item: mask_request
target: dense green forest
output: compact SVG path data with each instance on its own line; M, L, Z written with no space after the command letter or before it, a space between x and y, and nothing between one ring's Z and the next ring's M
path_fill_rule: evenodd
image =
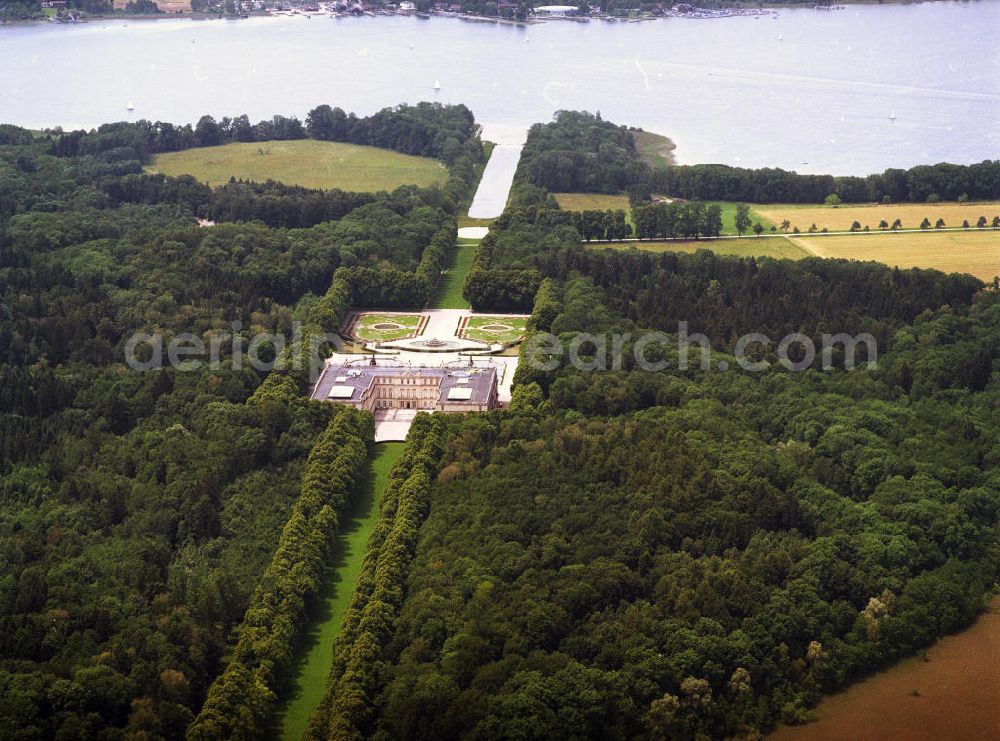
M581 246L580 215L562 211L549 199L540 204L508 208L481 244L465 286L465 296L476 309L530 311L542 277L561 279L576 272L588 276L607 292L606 301L632 323L655 329L675 330L677 321L698 321L697 331L707 333L720 348L733 345L738 336L754 330L779 336L795 331L817 336L825 327L850 325L853 333L868 331L885 341L898 324L914 318L920 311L948 304L967 304L983 284L971 276L947 275L931 270L898 270L879 264L812 258L795 261L720 257L706 250L695 254L594 250ZM701 204L683 204L683 211L707 213ZM597 331L609 327L605 321L594 326ZM697 232L697 222L691 221L691 230Z
M991 200L1000 199L1000 159L969 165L940 164L915 166L907 170L893 169L867 176L804 175L775 168L748 169L716 164L676 165L653 169L640 160L629 129L585 112L558 111L550 124L536 124L530 129L516 177L518 188L539 188L553 192L628 193L635 204L649 200L651 193L693 200L745 201L755 203L821 203L833 193L844 203Z
M555 192L620 192L644 178L648 169L639 159L631 133L627 129L585 112L559 111L550 123L533 125L528 133L515 178L515 182L528 183Z
M478 310L531 312L530 330L570 341L581 333L626 335L618 366L614 346L584 345L585 368L538 355L533 335L523 345L510 408L483 414L418 416L391 477L335 652L326 695L309 725L309 738L751 738L779 721L802 722L818 697L969 623L996 585L1000 567L1000 290L971 277L836 260L793 261L584 248L587 229L618 230L625 216L564 213L537 178L552 174L596 190L630 190L649 182L626 130L587 114L564 114L532 131L510 205L480 244L464 292ZM470 193L483 154L474 120L464 107L402 106L362 119L320 105L303 125L276 117L265 128L202 120L196 127L117 123L88 132L35 132L0 127L0 739L257 738L265 733L339 529L340 515L361 486L374 427L368 413L307 400L310 368L352 305L425 306L453 252L457 215ZM430 154L450 164L445 187L359 194L236 181L219 188L141 171L152 152L282 132ZM849 373L839 353L831 371L789 372L776 363L774 342L753 350L772 367L752 374L734 363L737 339L747 332L820 338L828 332L871 333L879 348ZM175 339L186 333L218 349L218 363L138 373L123 360L135 332ZM680 322L709 339L709 366L679 370L681 350L662 342L646 356L669 362L668 372L643 370L631 351L648 330L672 340ZM636 225L643 229L716 229L718 213L695 203L635 208ZM279 334L254 348L273 372L249 364L252 335Z
M268 714L267 700L282 683L303 610L320 578L339 512L358 488L371 436L371 416L346 415L303 396L308 366L267 374L248 363L249 339L262 332L294 338L297 323L308 338L337 330L350 302L383 299L418 307L429 297L454 244L455 212L472 193L474 167L483 158L476 128L465 108L419 107L390 109L367 119L348 118L386 146L432 151L443 158L457 136L448 184L440 189L399 188L394 193L360 194L292 188L278 183L232 183L212 191L192 179L144 175L141 164L157 147L146 124L111 125L91 132L35 134L13 126L0 126L0 708L0 738L181 738L210 696L194 730L214 739L243 712L233 702L251 702L257 721ZM191 370L172 367L140 373L125 365L126 345L135 332L161 336L163 346L185 333L218 350L216 363ZM258 360L283 362L289 352L274 339L256 346ZM211 228L199 227L197 217L215 219ZM260 694L244 692L248 676Z
M670 391L643 412L608 418L587 409L587 392L613 400L630 380L567 379L565 386L601 384L578 395L552 390L553 412L538 414L539 390L524 386L517 411L464 423L446 451L408 580L397 630L383 645L372 704L377 710L361 731L385 738L675 738L748 736L778 720L800 722L819 695L971 621L997 577L996 414L989 399L971 399L964 410L941 398L912 403L879 381L811 378L798 383L785 375L764 380L672 379Z
M359 612L369 607L377 632L347 631L338 644L327 700L311 724L312 738L751 738L779 722L802 723L818 698L969 623L996 589L1000 570L1000 418L1000 290L970 277L833 260L797 261L583 249L579 217L561 211L545 192L525 181L523 166L511 205L482 242L465 288L472 305L489 310L532 309L529 327L569 341L580 334L676 332L680 320L711 338L709 369L678 370L679 352L666 343L658 352L669 372L639 369L626 339L618 369L590 371L561 361L540 369L526 341L510 409L442 426L443 454L421 509L422 527L406 529L405 553L379 589L391 598L372 603L373 590L355 596ZM774 343L757 351L772 366L764 372L723 371L738 336L751 330L777 337L787 333L870 332L878 342L877 366L791 373L776 364ZM614 367L596 346L582 359ZM373 571L384 548L376 543L368 554Z
M667 348L670 372L648 372L626 361L620 371L583 371L564 363L539 371L525 343L510 410L469 417L450 427L410 566L377 614L394 628L387 634L344 636L339 656L364 656L366 664L336 664L326 710L313 722L316 737L431 738L750 738L779 722L802 723L820 696L968 624L996 588L1000 569L1000 371L1000 292L968 277L842 261L788 261L584 251L572 227L541 227L512 209L483 243L483 255L498 277L530 273L538 281L530 327L569 339L580 333L675 331L678 318L716 339L710 370L677 371L677 353ZM790 373L776 365L762 374L717 371L736 333L802 331L811 336L822 329L869 330L879 338L878 366L870 370Z

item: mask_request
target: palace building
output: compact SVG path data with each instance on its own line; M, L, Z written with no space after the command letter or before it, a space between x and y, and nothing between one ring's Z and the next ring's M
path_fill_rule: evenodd
M496 367L437 367L392 366L355 364L327 366L314 389L312 398L350 405L371 411L405 409L433 412L456 412L487 411L498 407L498 376Z

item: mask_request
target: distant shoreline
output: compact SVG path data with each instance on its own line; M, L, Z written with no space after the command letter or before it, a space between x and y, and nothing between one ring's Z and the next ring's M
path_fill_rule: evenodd
M718 8L705 8L694 5L690 12L666 11L658 14L649 13L638 16L533 16L524 20L449 11L431 10L420 19L450 18L471 22L503 25L524 26L553 22L588 23L631 23L670 19L706 20L735 17L768 16L776 15L782 10L814 10L820 12L834 12L850 5L916 5L939 0L838 0L836 5L822 6L808 2L796 3L738 3L732 7ZM115 13L107 15L91 15L75 20L65 20L54 17L28 19L0 20L0 26L45 25L61 25L70 26L94 22L180 20L204 21L217 20L238 21L253 18L311 17L315 16L342 19L386 16L418 18L415 13L391 10L368 11L362 15L324 10L316 11L282 11L266 10L246 12L240 15L232 15L191 11L136 14Z

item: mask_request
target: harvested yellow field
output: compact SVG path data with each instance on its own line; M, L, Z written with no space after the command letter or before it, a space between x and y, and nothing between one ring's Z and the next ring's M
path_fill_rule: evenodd
M790 239L811 253L820 257L878 261L892 266L932 268L947 272L968 273L988 282L1000 273L1000 231L991 230L977 231L942 231L929 230L921 232L887 233L866 233L843 236L795 236Z
M811 256L808 251L784 237L746 237L741 239L708 240L655 242L651 241L610 243L603 243L588 245L591 249L611 249L622 250L635 249L653 252L667 252L692 253L701 250L708 250L720 255L729 255L745 257L769 257L779 259L797 259Z
M623 195L616 195L581 193L555 193L554 195L561 209L568 211L598 210L602 211L613 210L623 210L630 214L630 208L628 197Z
M880 221L884 220L890 225L897 219L901 220L903 229L916 229L925 217L934 225L939 218L943 218L947 227L960 227L965 219L974 227L980 216L986 217L988 223L1000 213L1000 202L961 203L950 202L929 204L885 204L826 206L787 204L753 206L753 212L779 226L786 218L790 223L790 230L796 227L806 233L812 224L816 224L818 230L826 228L830 231L848 231L855 220L863 227L867 225L872 231L877 230Z

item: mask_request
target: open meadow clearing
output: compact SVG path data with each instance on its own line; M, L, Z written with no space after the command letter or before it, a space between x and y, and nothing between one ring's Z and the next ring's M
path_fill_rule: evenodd
M868 233L840 236L795 236L790 239L811 253L823 257L878 261L892 266L932 268L947 272L968 273L986 281L992 280L994 276L1000 274L1000 231L929 231L889 233Z
M779 226L786 218L790 223L789 229L799 228L801 232L807 232L813 223L819 230L826 228L830 231L848 231L856 220L863 227L867 225L873 231L878 229L880 221L885 220L889 226L897 219L901 220L903 229L916 229L925 217L934 225L940 217L948 227L960 227L965 219L973 227L981 215L989 222L1000 213L1000 203L948 203L889 204L841 205L836 207L826 206L789 204L752 206L752 212Z
M628 197L624 195L618 195L587 193L554 193L553 195L563 211L576 211L597 210L601 211L614 210L623 210L630 214L630 207Z
M721 255L764 257L796 259L810 256L809 252L784 237L746 237L739 239L667 242L638 242L604 243L590 245L590 249L612 249L621 250L636 249L654 252L670 252L693 253L699 250L708 250Z
M429 186L443 184L447 177L447 169L434 159L407 155L379 148L351 144L305 139L301 140L237 143L158 154L153 160L149 170L173 176L188 174L213 186L224 184L232 177L260 182L271 179L288 184L321 189L335 188L356 192L390 191L402 185Z

